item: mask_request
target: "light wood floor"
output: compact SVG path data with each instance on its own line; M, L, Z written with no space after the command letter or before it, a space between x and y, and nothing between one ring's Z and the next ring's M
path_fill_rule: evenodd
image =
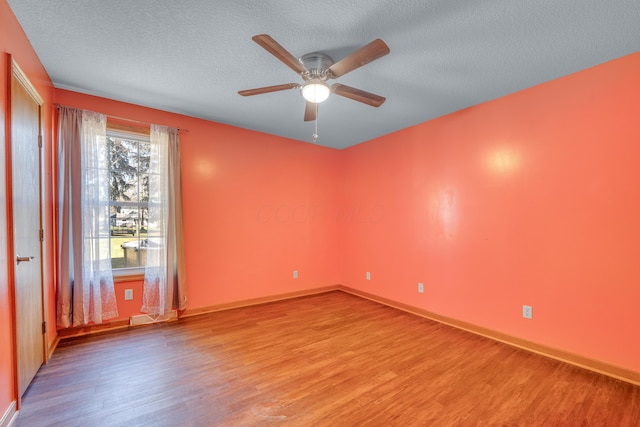
M273 426L488 426L497 425L520 426L640 426L640 388L632 385L518 349L338 291L325 294L204 315L173 322L62 342L47 365L41 369L24 397L17 426Z

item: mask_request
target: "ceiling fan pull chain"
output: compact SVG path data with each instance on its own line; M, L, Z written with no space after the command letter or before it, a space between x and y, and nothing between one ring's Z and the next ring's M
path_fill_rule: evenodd
M312 136L314 144L316 141L317 143L318 135L318 118L319 120L318 111L318 105L316 102L315 107L316 111L315 126L315 132Z

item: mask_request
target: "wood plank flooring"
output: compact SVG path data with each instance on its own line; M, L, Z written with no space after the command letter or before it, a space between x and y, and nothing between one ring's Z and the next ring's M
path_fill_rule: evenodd
M323 294L187 318L180 321L62 342L47 365L40 370L24 398L16 426L467 426L640 426L640 388L620 381L518 349L338 291Z

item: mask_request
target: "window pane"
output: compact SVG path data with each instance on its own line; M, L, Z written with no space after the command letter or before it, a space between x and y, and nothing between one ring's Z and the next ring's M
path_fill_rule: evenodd
M149 171L150 150L150 143L145 141L137 141L137 146L136 148L137 152L137 156L132 160L132 164L140 173L144 173Z
M148 223L149 213L148 207L145 205L140 208L140 233L143 239L147 236L149 225Z
M138 238L137 236L138 232L137 224L138 222L138 209L134 207L118 205L112 205L110 208L110 218L111 252L112 268L135 267L127 264L125 257L124 245L131 241L137 242Z
M138 171L138 142L119 138L109 137L108 139L111 171L110 176L110 199L113 201L138 201L139 186Z
M141 202L144 202L145 204L149 202L149 174L146 172L142 172L139 177L140 187L139 199L137 199Z
M125 206L114 204L110 208L111 230L111 235L122 235L124 234L134 236L138 233L139 215L139 211L138 207Z
M144 239L137 238L133 240L128 240L120 245L122 252L122 264L121 268L126 268L143 267L146 263L146 244Z

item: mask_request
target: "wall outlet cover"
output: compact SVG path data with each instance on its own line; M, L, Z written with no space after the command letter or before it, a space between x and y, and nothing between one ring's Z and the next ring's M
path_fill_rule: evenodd
M422 283L418 283L418 292L420 293L424 293L424 284Z
M523 318L530 319L532 319L532 306L524 305L523 304L523 309L522 314Z

